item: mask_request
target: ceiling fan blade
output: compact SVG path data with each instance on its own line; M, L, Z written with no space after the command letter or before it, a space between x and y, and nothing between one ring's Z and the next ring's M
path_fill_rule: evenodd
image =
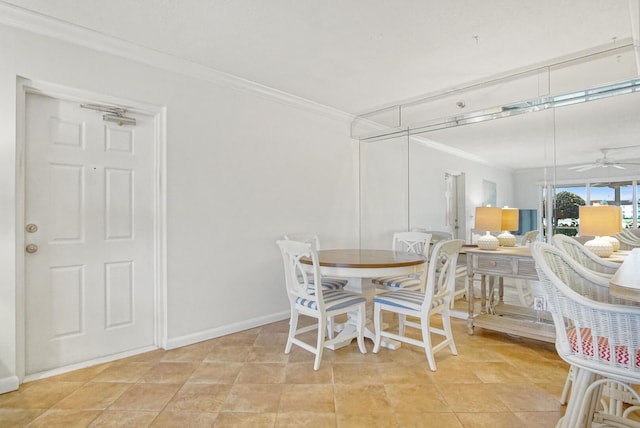
M570 170L580 170L584 168L590 169L598 166L595 164L583 164L585 165L580 165L567 168Z
M591 164L593 165L587 165L583 166L580 168L576 169L576 172L583 172L596 168L597 168L601 165Z
M625 167L619 164L611 164L612 167L620 169L626 169Z

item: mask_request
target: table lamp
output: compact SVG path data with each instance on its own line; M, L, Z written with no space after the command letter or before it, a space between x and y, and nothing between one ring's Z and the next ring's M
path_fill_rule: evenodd
M513 231L518 230L519 222L519 210L516 208L510 208L505 206L502 210L502 216L501 227L502 233L497 236L500 246L508 247L512 247L516 245L516 237L509 232Z
M498 207L476 207L475 214L475 229L486 232L486 234L478 238L477 242L480 249L489 250L496 250L499 245L499 240L490 234L490 232L497 232L501 230L502 220L502 209Z
M594 239L586 242L584 246L597 255L601 257L609 257L614 250L611 240L615 234L621 231L621 212L620 207L612 205L602 205L600 206L583 206L579 207L579 231L581 236L594 236Z

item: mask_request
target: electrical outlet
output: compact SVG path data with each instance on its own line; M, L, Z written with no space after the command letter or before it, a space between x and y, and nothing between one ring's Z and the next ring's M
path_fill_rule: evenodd
M542 296L534 296L534 309L538 311L545 311L546 309L546 302L544 297Z

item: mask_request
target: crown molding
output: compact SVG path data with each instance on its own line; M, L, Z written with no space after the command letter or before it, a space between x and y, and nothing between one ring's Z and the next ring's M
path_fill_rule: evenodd
M201 80L207 81L221 86L249 92L301 109L333 118L348 121L353 120L355 116L346 112L264 85L226 73L214 69L185 59L110 36L91 29L67 22L4 2L0 0L0 23L15 28L73 44L111 55Z

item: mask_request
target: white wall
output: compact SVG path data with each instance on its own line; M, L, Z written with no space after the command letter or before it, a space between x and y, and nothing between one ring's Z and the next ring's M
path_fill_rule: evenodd
M436 150L413 139L408 146L406 137L393 139L362 143L361 154L363 175L361 185L362 215L362 245L375 248L389 248L394 231L421 228L432 230L448 230L445 220L445 172L450 171L457 171L465 173L466 216L465 221L467 230L462 233L466 240L470 242L470 230L474 224L475 207L481 206L483 199L483 179L496 183L497 197L497 206L518 206L515 202L513 172L462 158Z
M445 172L450 171L464 172L465 181L465 203L466 215L465 222L467 230L462 235L467 242L471 242L470 231L474 226L475 208L482 205L484 198L483 180L496 183L496 207L509 206L518 207L514 200L513 174L511 170L497 168L437 151L423 144L416 143L411 145L411 160L412 164L411 183L411 227L422 228L430 230L448 230L445 221Z
M323 248L359 246L359 144L349 139L350 117L309 103L229 83L229 79L215 79L205 73L200 78L188 73L177 73L55 39L0 25L0 39L3 47L0 67L0 293L0 392L10 390L20 370L16 355L19 297L17 279L22 250L16 246L16 204L22 197L15 192L16 160L16 80L17 76L167 108L167 282L169 347L177 346L235 331L288 316L279 255L274 241L286 233L312 231L320 235ZM498 205L516 205L512 173L450 155L411 143L411 179L406 173L406 141L384 156L364 157L365 192L371 190L373 182L382 193L364 195L365 202L377 201L368 197L384 196L366 210L376 210L378 226L367 229L370 212L363 212L363 246L378 240L385 249L391 240L379 230L394 229L405 220L407 227L443 228L444 224L444 173L450 169L466 173L467 227L473 227L473 210L482 200L482 179L497 183ZM394 209L388 198L402 206Z
M295 103L209 79L198 79L1 25L2 55L0 62L0 279L0 392L8 390L16 379L20 362L16 360L18 286L16 266L22 256L22 249L15 247L16 230L15 205L21 196L15 193L16 160L16 76L53 83L95 93L167 107L167 249L168 343L173 346L207 338L288 316L288 305L283 286L281 260L274 241L287 232L314 231L321 236L323 246L354 246L358 244L357 144L349 139L349 117L301 103Z

